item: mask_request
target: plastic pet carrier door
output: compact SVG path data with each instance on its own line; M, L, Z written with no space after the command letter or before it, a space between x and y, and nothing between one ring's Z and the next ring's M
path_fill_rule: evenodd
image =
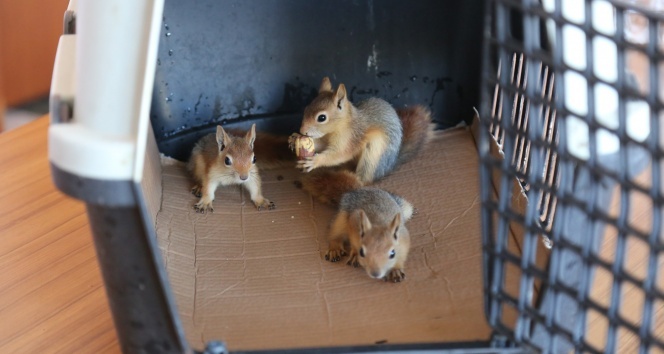
M55 184L68 194L85 201L119 341L125 352L180 353L196 349L219 354L230 349L288 352L361 352L402 351L491 353L542 352L643 352L664 350L664 293L662 225L661 61L664 16L641 6L615 0L331 1L185 1L85 0L71 2L56 59L51 96L50 158ZM260 131L287 134L297 130L305 106L311 101L323 76L346 85L351 102L377 95L398 107L418 103L431 109L439 129L426 152L377 185L400 189L417 200L418 213L409 226L414 238L408 281L389 289L341 266L333 268L321 258L324 231L335 210L315 204L294 186L298 170L267 172L264 180L281 200L273 214L259 214L236 187L219 192L216 225L194 214L190 180L183 165L195 141L219 125L245 129L255 122ZM290 259L303 258L314 267L291 267ZM291 257L285 262L269 253L288 251ZM266 322L271 303L279 301L281 305Z
M483 227L487 304L490 324L517 343L535 351L562 353L573 351L603 353L658 352L664 350L664 279L660 268L664 265L662 219L662 90L661 61L663 57L662 15L652 10L662 5L657 1L624 2L616 1L497 1L489 1L492 15L487 27L485 51L482 145ZM525 208L513 208L504 192L499 199L490 193L490 184L502 190L523 189L529 201ZM519 257L510 248L510 230L525 230ZM508 290L506 275L511 269L520 273L518 294ZM498 161L492 147L497 145L505 158ZM543 253L550 253L548 262L538 262Z

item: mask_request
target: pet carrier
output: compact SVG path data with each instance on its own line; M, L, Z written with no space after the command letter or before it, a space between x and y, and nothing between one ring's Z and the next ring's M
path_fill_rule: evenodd
M661 109L660 76L662 15L631 3L616 1L498 1L489 2L494 15L490 17L491 34L485 41L484 89L493 91L493 101L485 99L482 106L483 120L481 156L482 186L492 185L504 192L517 187L526 193L529 203L521 209L511 207L507 192L497 197L484 187L482 219L488 317L492 326L525 348L545 352L645 352L662 350L664 327L662 315L662 278L658 271L662 261L662 212L660 120ZM520 257L508 248L510 231L516 228L524 231ZM518 295L506 289L505 273L512 269L520 274ZM549 262L540 265L536 262L543 242L551 251ZM489 145L493 136L505 159L496 159ZM516 313L517 320L508 324L502 317L507 311Z
M194 349L208 353L243 352L379 352L383 351L491 353L648 350L662 348L662 277L659 273L661 213L658 71L660 15L635 5L607 0L570 1L502 0L450 2L430 1L222 1L118 0L102 2L71 1L58 51L52 83L49 152L54 181L63 192L85 201L117 333L124 352L181 353ZM292 167L261 171L264 195L277 203L277 210L258 212L238 187L218 188L214 214L200 215L193 211L190 180L183 165L195 141L219 125L245 129L255 122L259 130L283 135L297 131L304 107L313 99L323 76L345 83L352 103L376 95L399 107L418 103L430 107L439 129L420 155L377 184L410 200L419 211L408 224L413 241L406 269L407 280L399 285L372 281L362 271L324 261L326 232L335 209L315 202L296 186L301 174Z

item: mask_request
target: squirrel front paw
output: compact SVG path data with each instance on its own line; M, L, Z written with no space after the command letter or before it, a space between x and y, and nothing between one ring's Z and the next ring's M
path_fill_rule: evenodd
M258 202L254 201L254 203L258 211L260 211L264 209L270 210L274 210L276 207L275 203L265 198L263 198L262 201Z
M385 281L393 282L395 283L400 282L405 279L405 274L402 269L392 269L384 278Z
M199 198L202 197L202 189L200 185L196 185L191 189L191 193L197 197Z
M352 252L351 250L351 253L347 262L347 264L356 268L360 266L359 261L358 255L356 252Z
M342 257L346 255L346 252L342 249L329 249L325 256L325 259L331 262L335 262L339 261Z
M314 169L318 167L317 158L318 154L313 156L304 158L303 160L299 160L297 163L297 168L301 169L304 172L310 172Z
M196 211L196 212L204 214L207 212L213 212L212 202L199 201L199 202L194 205L193 207Z
M295 150L296 140L302 135L298 133L294 133L290 135L288 139L288 145L290 150Z

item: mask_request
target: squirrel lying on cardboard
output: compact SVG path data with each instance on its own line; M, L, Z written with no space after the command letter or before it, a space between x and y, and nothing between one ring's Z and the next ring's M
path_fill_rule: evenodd
M187 166L196 183L191 192L202 199L193 206L197 212L204 213L213 211L212 202L215 197L215 191L218 186L235 185L240 184L248 190L251 199L259 211L264 208L275 209L275 204L269 200L263 197L261 189L261 180L256 162L256 157L254 151L254 143L256 139L255 123L244 137L229 135L221 126L217 126L216 134L208 134L198 141L192 151L191 157Z
M414 157L432 134L431 112L425 107L418 105L396 111L388 102L378 98L370 98L362 102L356 107L348 99L344 84L340 84L334 92L329 78L325 77L320 86L318 96L306 107L300 130L301 134L314 139L316 153L298 161L297 167L306 172L319 171L311 174L303 179L303 188L324 203L336 204L343 193L370 184L392 172L398 165ZM334 167L349 163L357 162L353 172L346 169L319 169L323 167ZM288 141L292 146L298 137L295 133Z
M398 196L380 189L371 187L366 187L346 192L341 198L339 205L339 210L331 226L329 237L329 249L324 259L334 262L338 261L347 253L343 246L347 241L350 247L348 264L355 267L362 266L370 277L395 282L400 282L405 278L404 265L407 258L410 246L410 236L405 224L413 215L413 207L409 202Z

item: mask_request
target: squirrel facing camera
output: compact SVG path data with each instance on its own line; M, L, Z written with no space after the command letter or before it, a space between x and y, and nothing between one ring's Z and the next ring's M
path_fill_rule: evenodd
M339 262L343 256L349 255L347 264L356 267L362 266L371 278L394 282L400 282L405 279L404 266L410 249L410 235L405 224L413 215L413 205L401 197L380 189L371 186L352 190L343 195L339 204L339 210L332 223L328 236L329 248L324 258L331 262Z
M350 218L351 232L357 233L361 242L357 254L351 253L351 263L357 263L362 266L370 277L376 279L383 279L394 269L398 259L396 256L397 251L402 252L399 246L399 228L401 225L401 214L397 212L389 225L372 225L372 224L364 211L360 209L353 212ZM404 277L402 268L399 267L393 271L400 274L389 275L391 280L401 281Z
M252 201L258 210L275 208L274 203L263 197L261 189L261 180L256 162L256 157L254 153L254 145L256 138L255 123L244 136L229 135L221 126L217 126L216 133L207 134L195 144L187 167L195 182L192 193L201 199L194 205L194 209L200 213L213 212L212 203L215 197L215 192L218 186L237 185L242 185L249 193Z

